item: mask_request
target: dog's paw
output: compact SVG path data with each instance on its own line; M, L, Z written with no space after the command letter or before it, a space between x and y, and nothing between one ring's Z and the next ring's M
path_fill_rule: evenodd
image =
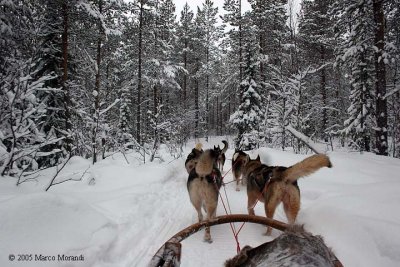
M269 226L264 234L266 236L271 236L272 232L272 228L270 227Z
M213 241L211 237L210 233L205 233L203 241L208 243L212 243Z
M212 244L213 242L213 240L211 239L209 240L205 240L203 241L209 244Z

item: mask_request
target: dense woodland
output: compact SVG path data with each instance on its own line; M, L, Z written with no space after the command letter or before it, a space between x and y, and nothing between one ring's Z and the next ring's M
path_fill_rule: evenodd
M332 149L341 146L353 151L369 151L381 155L400 157L400 0L303 0L298 20L294 20L293 0L250 0L251 10L243 13L240 0L225 0L223 16L211 0L201 1L194 11L187 4L177 18L173 0L0 0L0 174L20 177L63 162L75 155L93 159L93 163L113 152L133 149L141 152L144 160L154 160L161 145L165 143L169 151L178 157L182 147L188 139L221 135L235 135L236 148L251 149L261 146L284 148L291 146L296 153L304 153L308 148L285 129L290 126L319 143L324 143Z

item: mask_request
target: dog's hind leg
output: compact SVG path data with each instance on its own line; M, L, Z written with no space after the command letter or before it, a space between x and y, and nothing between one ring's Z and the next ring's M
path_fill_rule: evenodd
M201 208L197 209L196 207L196 210L198 214L198 221L201 222L203 221L203 215L201 211Z
M201 210L202 206L202 200L200 196L198 194L191 192L190 195L190 199L192 204L196 210L198 214L198 220L199 222L203 221L203 215Z
M265 203L265 209L266 217L270 219L273 219L274 214L277 207L281 201L281 187L276 184L271 184L267 191L267 195ZM269 225L267 228L266 235L271 235L272 231L272 229Z
M283 198L283 203L284 211L288 220L289 224L294 224L295 221L297 216L300 209L300 194L299 189L293 186L289 186L287 187L285 196Z
M214 220L214 219L216 216L216 212L218 200L218 195L214 196L210 196L210 195L206 197L205 203L207 211L207 220L210 221ZM204 241L211 243L212 241L210 230L210 227L206 227L205 232Z
M238 170L232 170L234 178L236 182L236 191L240 191L239 185L240 179L239 180L240 176L238 172L236 171Z
M260 193L256 191L250 191L252 192L247 192L248 198L248 202L247 207L249 216L250 215L255 215L254 208L255 204L256 205L258 198L258 197Z

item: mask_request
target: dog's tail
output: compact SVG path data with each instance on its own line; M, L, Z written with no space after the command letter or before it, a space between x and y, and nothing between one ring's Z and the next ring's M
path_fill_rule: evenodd
M228 142L225 140L223 140L222 143L224 144L224 148L222 149L222 153L225 153L227 151L228 147Z
M328 156L322 154L318 154L309 157L298 163L290 167L283 171L281 175L281 179L286 182L294 182L298 179L302 177L307 176L313 173L323 167L327 167L331 169L332 165Z
M210 150L206 150L199 158L195 168L196 172L199 176L203 177L212 173L214 164L214 160L211 154L211 152Z
M198 143L195 145L195 149L199 151L203 150L202 149L202 145L203 147L202 143Z

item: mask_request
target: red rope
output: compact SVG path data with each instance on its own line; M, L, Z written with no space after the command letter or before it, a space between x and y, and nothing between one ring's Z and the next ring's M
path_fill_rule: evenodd
M237 249L237 253L241 252L240 251L240 245L237 234L236 233L234 224L230 223L229 222L235 241L236 241ZM221 194L220 194L216 181L216 177L215 173L213 174L214 184L215 186L219 195L225 211L227 216L228 214L229 216L228 210L226 207L226 206ZM230 207L228 199L226 194L226 197L229 209L230 211ZM224 185L225 195L226 193L225 187ZM223 177L222 178L223 180Z
M221 184L226 185L237 181L235 180L234 180L227 182ZM239 179L239 183L241 180L243 179Z
M232 213L229 201L226 190L225 185L224 187L225 199L227 200L227 204L229 211L230 214L232 214ZM233 227L236 232L236 230L235 223L234 225L233 223Z
M226 192L225 185L227 183L222 183L222 184L224 187L225 196L227 201L228 209L227 209L224 201L221 194L220 195L219 189L216 182L216 176L214 172L213 175L214 184L219 195L225 211L226 215L229 215L228 210L229 209L230 214L232 214L230 206L228 197ZM238 235L244 224L240 227L239 232L236 233L236 228L234 224L230 223L229 222L237 247L237 253L241 252L240 251L240 244L238 239ZM236 161L232 166L221 178L221 183L225 177L233 168L239 161Z
M225 173L226 174L222 176L222 181L225 177L233 168L239 161L237 161L233 164L232 164L231 168Z
M267 191L266 190L271 180L269 180L265 185L262 191L261 191L259 196L254 204L251 208L252 209L254 209L260 198L261 196L262 198L263 193ZM243 222L238 231L236 234L237 235L239 234L246 222Z

